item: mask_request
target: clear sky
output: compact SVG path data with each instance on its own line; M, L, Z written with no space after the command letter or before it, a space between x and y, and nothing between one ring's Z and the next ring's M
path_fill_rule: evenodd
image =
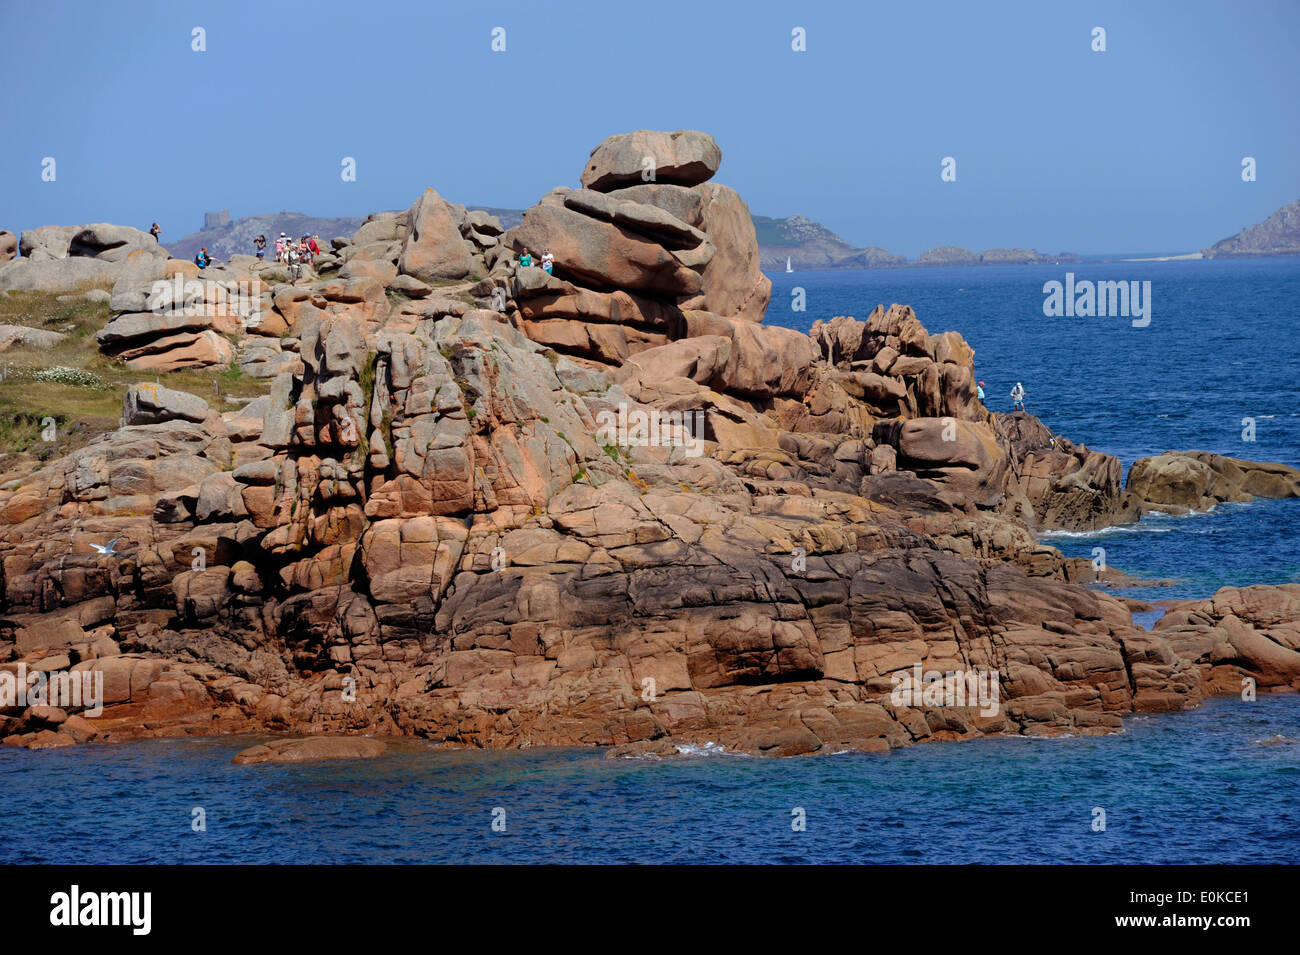
M640 128L698 128L714 134L725 156L717 180L737 188L755 213L780 217L797 212L824 223L852 242L911 255L940 244L1084 252L1164 252L1200 249L1300 198L1300 2L1293 0L1066 2L726 2L715 0L469 2L465 0L114 2L0 0L0 58L6 82L0 105L0 229L102 221L164 228L164 243L199 229L204 211L228 208L233 216L286 210L349 216L409 206L427 185L458 202L525 208L557 184L575 185L589 150L609 134ZM1257 159L1258 181L1240 180L1244 156ZM957 182L941 182L940 162L957 159ZM357 181L341 180L342 158L355 157ZM1096 26L1106 28L1106 53L1090 49ZM206 52L192 51L192 28L206 30ZM806 52L791 50L793 28L806 30ZM40 179L45 156L56 159L54 183ZM505 28L505 52L490 49L497 26Z

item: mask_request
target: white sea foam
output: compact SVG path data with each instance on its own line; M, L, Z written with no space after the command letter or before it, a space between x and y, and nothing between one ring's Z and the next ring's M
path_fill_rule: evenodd
M1155 527L1145 527L1139 523L1134 524L1114 525L1096 530L1084 531L1051 530L1038 533L1038 540L1088 540L1101 537L1107 537L1127 533L1169 533L1178 529L1170 527L1159 528Z
M681 756L727 756L738 757L746 754L728 750L720 744L712 741L707 741L700 744L678 744L674 747Z

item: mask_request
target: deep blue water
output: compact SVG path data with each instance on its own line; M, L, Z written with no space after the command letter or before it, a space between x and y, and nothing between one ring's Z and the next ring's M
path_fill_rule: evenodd
M233 766L229 761L250 739L152 741L37 752L0 748L0 862L177 863L290 862L974 862L1181 863L1300 862L1300 694L1251 702L1219 698L1188 714L1128 718L1124 734L1093 738L928 744L882 756L848 754L780 761L719 754L677 759L607 760L597 751L455 752L403 740L379 760L285 766ZM864 319L876 303L911 303L930 332L957 329L972 343L992 409L1009 411L1011 383L1024 381L1031 409L1059 433L1131 461L1163 450L1196 448L1257 459L1300 463L1300 362L1295 331L1300 300L1300 260L1072 265L1077 278L1151 280L1154 303L1151 326L1134 330L1127 319L1044 318L1042 283L1064 279L1065 266L777 274L768 322L806 329L815 318L847 313ZM1147 518L1136 526L1048 539L1071 556L1105 546L1109 564L1142 577L1177 579L1175 586L1133 592L1150 598L1202 598L1225 584L1300 581L1300 500L1225 506L1207 515ZM789 313L790 288L807 290L808 312ZM1241 441L1242 417L1256 418L1256 442ZM807 831L791 831L791 810L806 810ZM506 832L491 831L493 807L505 809ZM206 832L190 830L195 806L206 811ZM1091 830L1097 807L1106 810L1106 832Z
M976 370L993 411L1011 411L1010 388L1020 380L1028 392L1028 408L1057 433L1120 458L1126 469L1135 459L1169 450L1201 450L1300 467L1300 257L1257 260L1105 263L1041 266L773 273L773 295L766 322L807 330L815 319L844 314L865 319L876 304L909 303L930 332L958 330L975 349ZM1107 564L1144 579L1176 581L1173 586L1124 590L1125 594L1145 599L1191 599L1210 595L1221 586L1300 581L1300 500L1231 505L1206 515L1150 516L1135 526L1082 535L1047 535L1047 541L1070 556L1092 557L1093 547L1105 547ZM1043 315L1044 282L1063 281L1068 270L1079 280L1151 281L1151 324L1134 329L1129 318L1050 318ZM794 287L806 290L806 311L792 311ZM1254 418L1254 441L1243 441L1244 418Z
M1193 713L1129 719L1125 734L1099 738L986 740L959 744L926 744L885 755L845 754L784 760L725 755L670 759L604 759L599 751L453 752L406 741L385 757L354 763L234 766L229 758L251 741L226 738L111 744L33 753L0 748L0 862L169 863L438 863L442 862L733 863L1295 863L1300 861L1300 694L1244 702L1217 698ZM195 806L206 811L206 832L190 828ZM505 809L505 832L491 831L493 808ZM796 807L805 810L806 832L791 829ZM1092 831L1095 807L1105 811L1105 832Z

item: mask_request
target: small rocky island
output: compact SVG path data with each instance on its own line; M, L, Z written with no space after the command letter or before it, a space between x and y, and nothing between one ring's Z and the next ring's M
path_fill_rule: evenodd
M905 304L815 322L810 334L763 324L770 293L747 205L715 179L723 154L707 133L641 131L607 138L581 166L580 187L552 189L510 229L426 190L405 212L375 215L294 277L285 265L240 255L207 270L168 257L149 236L118 225L55 227L22 234L23 256L0 267L0 288L69 293L96 283L111 295L95 340L104 360L146 376L125 391L121 423L58 455L10 454L0 461L0 670L102 673L103 714L46 704L0 710L3 743L38 748L135 737L263 732L309 735L411 735L458 746L590 745L630 754L706 742L770 756L889 748L988 734L1111 733L1127 713L1179 711L1252 680L1261 688L1300 688L1300 586L1226 588L1209 599L1176 604L1149 633L1132 622L1132 603L1089 588L1094 568L1036 540L1041 529L1089 530L1138 519L1146 511L1300 494L1300 471L1194 451L1138 460L1122 487L1120 461L1051 431L1033 415L991 413L976 397L975 353L956 330L931 332ZM987 669L1000 675L1000 710L893 703L893 675L920 665L926 670ZM262 384L239 404L171 386L197 368ZM244 760L307 758L344 749L294 743L255 749ZM654 434L610 436L610 421L672 421ZM519 264L523 252L554 254L554 273ZM157 282L182 290L159 304Z

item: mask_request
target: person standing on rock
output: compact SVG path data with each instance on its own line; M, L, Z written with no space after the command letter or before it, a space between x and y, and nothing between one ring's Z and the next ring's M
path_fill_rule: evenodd
M1021 383L1017 382L1010 394L1014 406L1016 410L1025 411L1024 402L1026 395L1025 389Z
M977 387L977 396L980 401L985 400L984 383L983 381L979 381Z
M154 222L149 233L154 237L156 242L160 243L160 237L161 229L159 223Z
M543 253L541 259L541 267L549 276L553 271L554 256L548 248Z
M255 252L256 257L259 261L264 259L264 252L267 240L264 235L260 235L254 240Z

